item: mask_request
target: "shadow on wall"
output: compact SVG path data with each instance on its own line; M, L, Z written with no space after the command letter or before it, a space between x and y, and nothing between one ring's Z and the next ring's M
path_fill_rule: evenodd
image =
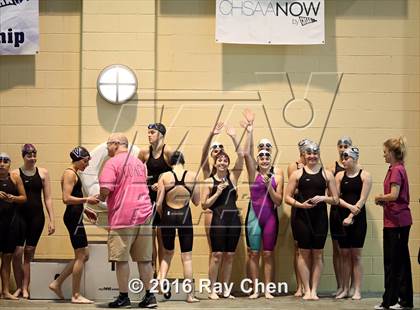
M0 91L13 88L17 86L36 86L35 71L35 55L10 56L8 55L6 56L0 56Z
M96 109L98 117L99 123L103 128L109 132L125 132L133 128L135 124L137 117L138 103L139 101L137 95L127 104L119 105L110 103L106 101L97 93L96 98Z

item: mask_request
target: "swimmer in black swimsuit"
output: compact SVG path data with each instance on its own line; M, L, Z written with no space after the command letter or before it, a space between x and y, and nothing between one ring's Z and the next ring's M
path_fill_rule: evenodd
M290 219L292 235L294 240L294 268L296 280L296 291L294 295L296 297L302 297L304 293L304 289L303 284L301 278L299 274L298 263L299 250L295 234L295 222L296 212L297 208L291 207L291 214ZM305 164L305 149L306 145L312 143L312 141L308 139L302 139L298 144L299 153L300 155L297 161L290 163L287 170L289 179L293 172L297 170L302 168ZM296 194L295 197L296 199Z
M213 137L220 134L225 126L227 135L231 138L236 151L238 151L239 142L236 136L236 132L233 128L222 122L217 122L207 138L203 146L202 153L200 161L200 170L202 168L204 180L210 177L215 174L215 169L213 165L216 155L221 151L225 151L224 146L222 143L215 141L212 142ZM212 218L212 213L209 209L207 212L204 212L204 225L210 252L209 253L209 263L211 259L211 250L210 229Z
M343 261L340 249L338 239L343 235L342 224L340 218L338 205L331 205L329 218L330 232L332 241L333 255L333 263L337 286L337 289L333 296L339 296L343 291L344 284L343 279ZM352 145L352 141L350 137L344 136L337 141L338 160L333 163L328 169L336 176L338 172L346 170L342 164L341 159L342 153Z
M350 293L350 284L351 276L353 273L353 279L354 293L352 297L353 300L361 300L361 294L362 274L361 255L367 230L366 210L365 204L372 186L372 179L370 173L361 169L358 163L359 153L359 149L355 147L350 147L343 152L342 157L342 163L346 170L336 174L336 180L338 191L340 195L340 207L339 212L343 230L343 236L339 238L340 251L343 261L343 291L335 297L338 299L348 297Z
M64 223L69 233L72 246L76 257L67 265L58 278L57 278L48 286L59 298L64 299L61 289L62 284L68 276L72 275L72 296L71 303L81 304L94 303L80 294L80 285L84 264L89 259L88 244L87 238L83 222L83 212L91 222L95 222L97 218L96 213L92 210L84 206L85 203L92 205L98 205L99 201L95 196L87 197L83 197L82 186L78 171L83 171L89 164L90 154L84 147L78 146L71 151L70 156L72 160L71 166L64 171L61 181L62 191L62 197L63 203L67 205L64 215Z
M305 157L306 165L302 168L292 173L287 186L285 196L285 202L290 205L297 208L295 221L296 237L299 249L298 267L305 290L303 300L318 300L317 291L318 286L323 267L323 250L327 236L328 230L328 226L327 203L332 204L338 204L338 196L334 177L330 171L327 171L321 166L319 158L319 148L317 144L313 143L305 146ZM297 199L295 199L296 189L298 190L297 195ZM331 196L326 195L327 189Z
M22 148L22 156L25 164L20 168L13 171L18 173L23 181L27 198L27 202L17 208L17 217L19 220L19 230L17 247L14 253L13 260L14 275L16 280L17 289L13 296L20 297L29 298L30 267L30 263L33 259L38 242L44 227L45 219L43 208L42 197L43 196L49 219L48 230L48 235L52 235L55 231L54 210L53 211L50 179L49 174L47 169L35 166L37 159L37 150L33 144L25 144Z
M232 270L233 260L237 244L239 240L241 231L241 222L236 204L237 196L237 189L238 180L243 168L244 159L241 151L238 151L239 155L232 173L229 173L228 167L230 162L228 155L222 151L217 154L215 163L216 173L212 177L205 180L203 185L201 202L203 210L211 209L213 213L210 231L210 235L212 250L212 255L209 268L209 277L211 284L211 291L208 297L211 299L219 299L214 284L217 280L220 266L222 263L221 278L225 284L229 283ZM224 291L222 295L226 298L234 298L229 291Z
M11 164L10 156L5 153L0 153L0 242L1 262L1 272L2 296L4 299L17 300L18 298L9 292L9 287L12 257L16 247L17 242L16 238L17 230L17 223L15 217L15 215L17 204L22 204L26 202L27 198L22 180L18 173L9 173Z
M192 258L193 236L193 227L190 206L189 204L191 200L196 206L200 204L200 193L199 188L196 184L196 173L188 171L184 169L185 160L182 152L176 151L171 158L172 171L162 174L158 183L158 190L157 209L161 217L161 232L164 249L164 253L159 272L158 278L162 280L166 278L174 253L176 231L178 231L178 236L181 252L181 257L184 273L184 278L192 281L193 277ZM187 295L187 303L198 302L193 293Z
M162 259L163 247L159 226L160 220L160 215L156 211L156 204L158 185L159 176L163 173L171 170L170 161L173 152L170 149L164 142L164 138L166 134L166 129L164 125L160 123L148 124L148 139L150 144L148 148L142 148L139 153L138 158L147 165L148 177L149 195L153 208L153 228L157 228L153 232L153 250L152 261L153 267L156 271L157 266L156 261L158 259L160 264ZM157 238L157 247L155 241Z

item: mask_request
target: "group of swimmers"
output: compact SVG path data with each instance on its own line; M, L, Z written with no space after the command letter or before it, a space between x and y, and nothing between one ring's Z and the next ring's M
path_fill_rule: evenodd
M209 299L234 298L230 291L216 292L214 285L218 280L229 284L236 249L244 226L248 251L246 268L247 276L256 284L259 277L260 255L264 264L264 281L266 285L274 281L274 252L277 240L279 224L277 208L282 205L282 201L291 206L291 227L295 244L295 255L294 262L297 284L296 296L308 300L319 300L317 291L323 267L323 250L326 242L329 226L333 244L333 258L337 284L336 299L351 297L355 300L361 299L362 268L361 255L367 229L365 204L371 189L372 181L370 174L358 164L360 152L349 137L342 137L337 141L338 159L330 168L325 168L320 160L320 149L318 144L306 138L298 142L299 158L287 168L288 183L284 191L284 178L282 170L274 166L274 146L269 139L260 139L255 157L253 137L254 113L246 109L241 125L245 132L245 143L240 143L233 128L223 123L216 123L204 144L200 164L205 181L199 181L198 172L187 171L184 167L185 159L181 152L171 150L164 142L166 128L161 122L148 125L149 147L140 150L138 158L147 165L150 200L154 207L153 227L157 243L153 249L153 263L157 278L162 280L167 277L174 251L176 230L178 234L185 279L193 279L192 252L194 238L190 204L200 205L205 211L204 222L210 250L209 261L209 278L213 286L208 294ZM21 168L10 173L10 157L4 153L0 153L0 201L1 225L0 242L2 257L1 275L4 298L16 299L20 296L29 298L29 263L33 257L44 223L44 218L41 197L42 192L50 220L48 228L49 235L54 233L55 228L48 171L35 165L37 151L33 144L25 144L22 149L24 164ZM81 225L79 220L83 212L94 222L97 216L91 209L82 207L84 203L94 205L100 202L97 196L84 197L78 173L88 166L90 155L84 147L77 147L71 152L72 164L64 173L62 178L63 200L67 207L64 217L64 223L68 229L75 252L75 258L50 288L62 298L61 284L68 275L73 274L73 291L72 302L88 302L79 292L80 279L82 267L88 256L86 236L79 238L74 237L75 230ZM250 199L244 225L237 206L237 188L244 164L247 170L250 193ZM236 153L236 158L233 168L229 169L231 158L222 144L214 141L214 137L222 133L223 127L232 139ZM12 256L17 287L15 294L9 292L10 265ZM267 290L260 292L256 286L248 298L259 298L261 292L269 300L274 296ZM187 302L198 301L191 292L188 296ZM331 205L330 216L327 212L327 204Z

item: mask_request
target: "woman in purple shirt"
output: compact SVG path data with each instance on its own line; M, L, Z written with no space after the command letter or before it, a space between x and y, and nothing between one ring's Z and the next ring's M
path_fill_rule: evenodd
M406 155L406 149L404 138L401 137L397 139L391 138L384 142L384 154L385 162L390 164L389 168L384 181L384 194L380 194L375 197L375 203L383 206L384 212L383 246L384 258L385 291L383 295L383 299L380 305L375 306L375 309L388 309L391 307L395 309L411 309L413 306L413 293L412 278L409 249L408 247L409 233L412 223L411 213L409 207L409 188L408 179L404 164L404 159Z

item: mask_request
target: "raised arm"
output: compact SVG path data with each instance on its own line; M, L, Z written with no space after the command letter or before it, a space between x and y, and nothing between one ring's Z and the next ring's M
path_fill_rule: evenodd
M246 134L246 136L244 148L244 157L247 170L248 174L248 181L250 185L251 187L251 185L255 179L256 172L256 168L257 164L252 154L251 147L252 134L253 130L253 125L251 124L245 124Z
M196 178L198 177L200 169L204 170L203 171L203 174L205 179L209 177L211 172L208 158L209 150L212 139L214 135L220 134L221 130L223 129L224 123L222 122L218 122L210 132L204 144L202 149L202 153L200 161L200 167L197 173Z
M243 111L243 115L245 119L245 122L246 126L251 125L252 127L255 119L255 114L250 109L246 109ZM251 157L255 162L254 155L254 150L253 131L253 127L249 133L250 134L248 142L249 144L249 153Z

